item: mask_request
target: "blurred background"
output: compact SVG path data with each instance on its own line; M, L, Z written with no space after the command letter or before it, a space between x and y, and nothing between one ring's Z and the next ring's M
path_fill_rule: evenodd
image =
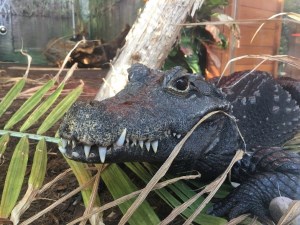
M83 38L91 40L100 40L99 44L110 43L118 37L127 25L131 26L147 1L141 0L9 0L0 0L0 25L7 30L0 35L0 63L15 63L26 64L26 58L19 53L23 41L23 47L33 58L33 64L46 66L58 66L60 61L70 48L65 46L67 41L77 41ZM217 25L212 28L205 25L202 31L196 33L199 44L191 41L191 46L197 54L200 69L203 73L208 72L214 76L220 74L230 59L244 55L260 55L265 54L272 55L281 54L300 57L300 24L279 18L267 21L269 17L282 12L300 12L300 0L272 0L268 1L254 0L250 1L244 0L207 0L204 7L202 7L196 18L189 20L192 22L215 21L216 13L226 15L238 22L233 25ZM284 75L288 73L291 77L296 77L296 69L281 62L268 61L260 65L259 69L268 71L276 75ZM228 72L240 70L251 69L262 61L258 58L247 58L231 64ZM265 24L251 43L251 39L258 28L263 23ZM98 62L88 66L102 67ZM111 56L107 60L111 60L116 52L115 48ZM218 29L218 41L215 35L215 28ZM122 46L120 42L116 48Z

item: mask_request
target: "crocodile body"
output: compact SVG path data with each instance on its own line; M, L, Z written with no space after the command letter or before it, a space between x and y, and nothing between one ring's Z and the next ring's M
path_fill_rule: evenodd
M140 64L135 64L129 71L127 86L115 96L100 102L76 102L66 115L60 128L60 135L63 141L60 150L69 158L83 162L98 163L124 162L133 161L160 163L164 162L174 148L188 131L204 116L213 111L221 111L236 117L236 122L223 113L217 113L210 117L196 129L184 145L174 162L172 170L181 171L198 170L204 179L214 179L226 169L237 149L245 149L246 153L244 158L234 165L232 172L233 179L242 184L222 201L215 204L212 213L219 216L226 216L233 218L243 213L251 213L259 217L263 221L269 221L268 205L270 201L277 196L284 196L294 199L300 199L300 159L299 155L282 150L282 144L293 137L300 130L299 83L286 79L275 81L269 74L259 71L250 72L246 71L235 73L223 79L219 82L205 81L201 76L187 73L180 66L168 71L152 70ZM241 138L240 131L244 139Z

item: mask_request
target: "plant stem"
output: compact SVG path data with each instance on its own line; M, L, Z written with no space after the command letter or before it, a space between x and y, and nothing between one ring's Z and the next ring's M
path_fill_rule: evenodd
M60 142L60 138L56 138L47 136L40 135L28 133L20 132L5 130L0 130L0 136L4 135L8 133L11 137L17 137L21 138L25 136L26 136L30 139L36 140L40 140L44 138L46 142L49 142L58 144Z

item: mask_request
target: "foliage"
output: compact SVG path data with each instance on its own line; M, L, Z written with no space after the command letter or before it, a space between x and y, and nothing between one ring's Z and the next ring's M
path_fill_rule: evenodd
M208 25L210 26L201 26L186 26L182 29L180 38L179 38L178 42L174 47L168 57L164 65L164 69L169 69L175 66L175 65L179 65L187 69L189 72L198 73L205 75L205 70L207 66L207 58L208 60L210 49L209 51L210 46L215 45L222 49L226 49L228 44L227 39L218 29L216 26ZM229 0L211 0L209 1L205 1L201 9L197 11L195 16L186 21L192 23L197 23L203 21L210 21L216 9L227 5Z
M125 195L137 190L136 186L131 180L125 172L116 164L109 165L109 169L104 170L101 176L106 185L108 189L115 199L119 198ZM148 202L145 201L141 207L135 212L128 222L131 224L138 224L143 225L154 224L158 224L160 221L158 217L155 213L153 209ZM133 200L132 199L125 202L119 206L122 212L125 213L132 204Z
M41 190L45 175L47 160L47 148L45 140L57 143L59 143L59 139L31 133L18 132L10 129L16 129L16 124L22 120L26 127L20 126L23 132L39 121L42 115L45 115L46 111L50 111L49 115L45 118L39 129L34 129L37 133L41 134L49 129L61 118L82 92L83 88L82 84L69 93L65 98L58 103L56 107L52 107L57 100L66 81L66 79L59 85L49 97L45 97L49 90L55 88L55 83L59 73L56 77L50 80L36 90L28 100L23 103L20 107L11 117L6 123L1 125L5 127L0 132L1 136L0 141L0 159L3 160L6 153L6 148L9 142L13 143L10 137L16 137L21 138L14 151L12 157L8 160L10 161L5 180L4 187L1 197L0 208L0 218L7 219L11 214L11 219L16 225L20 217L24 212L30 206L31 202L37 198L39 190ZM1 116L8 110L16 98L19 96L27 81L27 71L25 76L17 81L16 83L2 99L0 103L1 109ZM21 189L24 185L25 173L28 166L29 146L36 145L36 150L34 156L30 174L28 181L28 188L26 193L20 202L16 205L17 201L20 197ZM76 170L79 164L74 163L73 168L75 174L79 176L84 170ZM37 145L35 141L30 139L40 140ZM90 197L90 192L86 198ZM100 204L99 200L96 204ZM49 110L51 108L55 109Z

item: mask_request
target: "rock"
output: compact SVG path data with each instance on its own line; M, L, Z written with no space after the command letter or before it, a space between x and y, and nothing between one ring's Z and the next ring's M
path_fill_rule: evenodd
M289 199L291 198L283 197L279 197L275 198L270 202L269 209L271 215L273 219L276 223L277 224L281 217L285 214L293 200ZM290 225L299 225L300 223L300 215L294 219Z

